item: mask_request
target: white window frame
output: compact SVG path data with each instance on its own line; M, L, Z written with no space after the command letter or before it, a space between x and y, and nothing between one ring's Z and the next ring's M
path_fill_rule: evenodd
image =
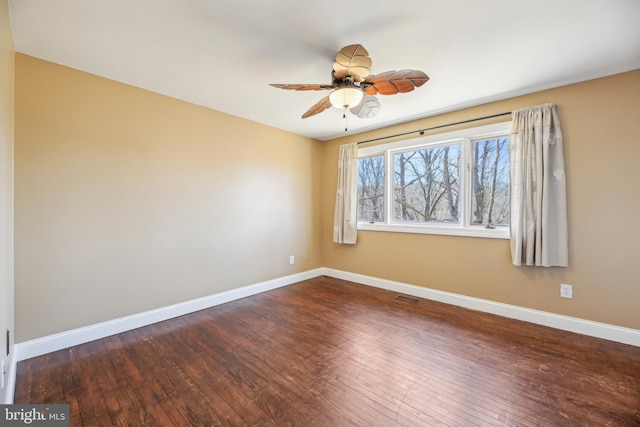
M384 202L385 218L383 222L358 221L358 230L463 236L505 239L509 239L510 233L508 226L495 226L495 228L488 228L484 225L471 224L471 205L472 201L471 178L472 141L509 136L511 125L511 121L422 137L401 141L358 148L358 158L384 155L385 171L385 198ZM460 210L461 220L459 224L425 223L410 224L393 220L393 203L392 199L393 177L393 155L400 152L428 148L432 148L457 142L461 143Z

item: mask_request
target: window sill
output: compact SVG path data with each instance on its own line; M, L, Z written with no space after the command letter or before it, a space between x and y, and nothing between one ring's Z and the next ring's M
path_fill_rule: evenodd
M510 239L509 227L497 227L494 229L487 229L481 226L466 228L459 226L439 226L400 224L391 224L377 223L359 222L357 226L357 230L370 231L393 232L407 233L445 235L454 236L475 237L501 239Z

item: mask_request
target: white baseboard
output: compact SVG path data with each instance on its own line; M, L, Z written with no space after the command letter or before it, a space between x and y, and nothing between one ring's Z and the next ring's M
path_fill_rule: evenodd
M13 348L13 356L9 364L6 403L13 403L16 378L17 362L30 358L152 324L232 301L323 275L427 299L476 310L590 336L640 347L640 330L627 328L500 303L388 280L334 269L324 267L235 289L149 311L104 322L36 339L15 344Z
M414 296L445 303L515 319L576 333L640 347L640 330L622 327L536 310L491 301L427 288L419 286L372 277L328 268L323 268L324 275Z
M17 363L15 359L15 351L8 357L8 362L5 366L6 369L8 369L7 374L7 381L5 384L4 395L0 402L4 404L12 404L14 399L16 376Z
M315 269L219 293L196 299L152 310L51 335L15 344L14 349L14 358L16 362L95 340L159 322L239 299L288 285L322 275L322 269Z

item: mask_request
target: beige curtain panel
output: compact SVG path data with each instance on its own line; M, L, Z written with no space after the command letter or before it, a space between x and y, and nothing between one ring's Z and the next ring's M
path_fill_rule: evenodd
M344 244L355 244L357 237L357 205L358 201L357 190L358 167L357 148L357 144L352 144L342 145L340 149L338 165L338 179L334 218L333 242Z
M554 103L512 111L512 126L509 149L510 155L511 203L510 240L513 265L558 266L568 267L568 240L566 186L562 137L558 115Z

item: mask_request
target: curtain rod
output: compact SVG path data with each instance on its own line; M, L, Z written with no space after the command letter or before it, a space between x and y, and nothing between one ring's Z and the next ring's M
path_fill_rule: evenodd
M428 131L451 126L473 122L492 118L499 117L512 114L509 112L504 112L502 113L480 117L452 123L441 125L423 129L402 133L377 138L358 142L357 145L396 137L403 136L415 133L420 133L418 134L423 135L425 131Z

